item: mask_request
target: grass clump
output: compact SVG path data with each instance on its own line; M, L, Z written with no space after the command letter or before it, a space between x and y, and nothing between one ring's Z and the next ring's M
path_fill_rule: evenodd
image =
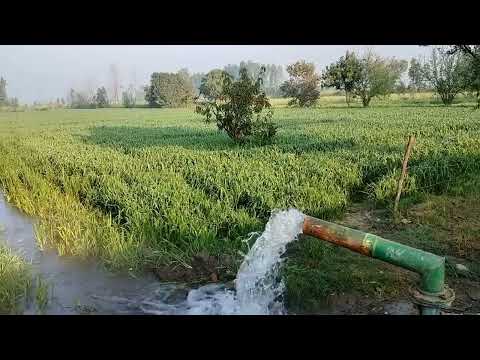
M31 285L31 279L29 267L20 257L14 254L4 246L0 244L0 314L16 314L22 312L22 305L28 294L29 289Z
M51 286L47 281L43 280L41 276L37 276L36 280L35 291L35 301L37 308L38 309L40 313L44 313L46 309L49 302L49 301Z

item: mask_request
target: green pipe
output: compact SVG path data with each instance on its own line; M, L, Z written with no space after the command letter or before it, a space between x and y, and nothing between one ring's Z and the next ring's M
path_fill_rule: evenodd
M445 268L445 258L417 249L401 244L370 234L366 234L365 241L371 241L372 251L372 257L379 259L384 261L407 269L421 274L421 282L420 289L425 292L430 293L439 293L444 290Z
M445 258L411 247L385 239L375 235L352 229L308 216L305 217L303 228L304 233L349 249L356 252L384 261L415 272L419 274L421 278L418 297L423 300L422 310L422 314L439 314L438 305L444 303L451 301L451 295L445 301Z
M432 307L422 306L421 310L421 314L424 315L439 315L440 313L439 309L434 307Z

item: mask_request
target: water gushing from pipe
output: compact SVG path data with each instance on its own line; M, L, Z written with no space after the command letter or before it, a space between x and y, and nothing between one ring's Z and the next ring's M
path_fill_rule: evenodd
M250 315L282 314L285 312L281 297L284 291L284 283L279 277L279 272L282 261L281 257L286 250L287 244L297 239L303 228L304 215L296 209L273 212L263 233L259 236L245 257L240 267L235 280L235 291L226 289L223 285L211 284L190 291L184 303L165 307L164 303L156 305L151 300L142 308L146 312L157 314L176 314L174 313L231 315L235 314Z
M257 314L283 313L283 303L276 301L284 292L284 281L278 279L280 265L282 261L281 257L286 250L286 245L291 242L297 239L298 235L302 232L304 217L302 213L295 209L290 209L285 211L281 211L273 213L262 234L256 241L246 256L239 270L235 281L236 287L236 296L240 313Z

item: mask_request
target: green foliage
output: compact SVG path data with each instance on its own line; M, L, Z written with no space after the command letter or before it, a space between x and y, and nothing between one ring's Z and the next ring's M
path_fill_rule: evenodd
M370 184L368 191L368 194L371 199L379 203L384 204L388 204L391 200L395 198L397 190L398 182L402 170L398 168L391 171L383 176L375 182ZM415 193L419 190L416 186L415 177L411 177L407 175L404 181L402 192L403 195L410 195Z
M224 92L224 84L226 83L226 79L231 76L223 70L216 69L211 71L202 79L201 84L199 89L200 95L203 95L207 100L211 101L220 100L224 100L222 99Z
M38 309L40 313L44 313L46 309L49 302L49 296L51 285L45 280L40 276L37 276L36 280L35 289L35 301Z
M150 86L145 87L145 99L151 107L177 107L188 104L193 100L194 94L193 84L189 78L183 73L158 73L154 72L151 76Z
M262 67L266 68L262 73L262 88L268 97L277 97L281 96L280 86L284 78L283 68L281 65L269 64L262 64L248 60L247 62L241 61L239 65L235 64L229 64L222 69L235 80L239 78L240 71L241 67L246 69L250 77L256 78L260 75Z
M362 101L363 106L368 107L372 98L380 96L385 96L394 92L405 92L405 85L400 80L401 75L405 72L409 63L403 60L389 59L384 59L377 55L371 52L367 53L364 57L358 58L354 52L347 52L345 56L340 58L337 62L327 66L322 76L324 86L334 88L345 91L347 105L350 105L352 97L360 97Z
M401 80L395 85L394 90L394 92L398 94L405 94L407 92L408 88L406 84L402 81Z
M106 87L100 87L102 88L98 88L97 91L95 98L96 107L101 108L107 107L109 106L109 102L106 89L104 88Z
M195 93L195 90L192 76L190 74L188 69L187 68L183 68L178 71L177 75L182 79L182 84L184 93L188 94L187 104L190 100L191 102L193 98Z
M5 79L2 77L0 77L0 106L2 106L7 105L8 101L7 93L6 88L7 83Z
M4 246L0 244L0 314L13 314L21 312L21 304L23 300L25 300L27 293L31 285L31 279L30 270L27 264L18 256L14 254Z
M359 81L355 82L353 92L355 95L361 98L363 106L365 107L369 106L371 99L378 96L385 96L392 93L402 74L406 71L408 64L405 60L385 59L369 51L360 61L361 67L360 77Z
M260 141L261 144L267 144L272 142L275 135L276 135L278 127L271 121L269 117L264 117L259 119L253 123L252 132L256 138Z
M197 97L200 93L200 89L201 83L206 74L202 73L195 73L191 75L191 82L192 82L195 94Z
M134 87L130 87L128 90L123 92L122 95L122 102L123 106L127 108L131 108L135 107L136 102L136 98L135 89L132 88Z
M287 71L290 77L289 80L284 82L281 87L284 97L292 98L288 105L298 105L301 107L306 107L313 106L320 96L319 86L320 82L320 77L315 72L315 67L313 63L307 63L303 60L287 66Z
M249 76L246 68L240 68L240 78L234 82L230 76L222 76L223 88L218 88L219 92L214 96L210 91L210 97L211 101L202 102L197 104L196 112L204 116L207 123L215 121L219 130L224 130L230 138L237 142L243 141L248 137L252 135L258 135L264 140L268 139L274 136L276 132L276 128L271 121L273 113L270 109L270 104L264 92L261 91L261 87L263 71L262 71L256 81Z
M410 62L410 65L408 71L408 75L410 82L410 88L415 91L417 91L421 90L425 88L425 82L422 63L418 60L414 58L412 58Z
M467 52L463 54L463 59L465 68L464 77L465 83L464 85L466 90L474 94L476 98L477 103L476 108L480 108L480 46L475 46L472 50L471 48L472 53Z
M424 77L431 85L436 92L440 97L444 105L448 106L452 104L454 99L459 93L465 89L466 85L466 73L468 72L468 68L464 58L459 53L449 54L442 49L433 49L432 51L431 56L428 62L424 64L423 73Z
M337 62L327 66L322 76L324 86L329 87L333 87L339 90L345 91L346 99L347 104L350 106L352 94L357 85L361 79L362 70L360 61L356 56L354 52L347 52L346 55L341 57Z

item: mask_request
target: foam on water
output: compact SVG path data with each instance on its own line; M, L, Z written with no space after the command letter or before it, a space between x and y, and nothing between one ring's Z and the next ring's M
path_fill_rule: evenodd
M295 209L273 213L263 233L256 241L246 256L240 268L236 278L236 296L238 304L239 312L243 314L258 314L283 313L283 304L277 300L283 294L284 286L283 281L278 279L279 268L282 261L281 256L286 250L286 245L290 242L296 240L298 236L302 231L303 225L304 215Z
M284 283L279 277L279 271L282 260L281 256L286 250L286 245L295 240L302 231L304 215L295 208L283 211L277 211L272 214L263 233L258 238L245 257L236 276L235 285L235 291L226 289L224 285L211 284L190 291L185 301L181 304L171 306L150 301L141 306L144 312L156 314L170 314L181 313L185 314L222 315L236 314L255 315L284 314L283 303L281 299L284 289Z

